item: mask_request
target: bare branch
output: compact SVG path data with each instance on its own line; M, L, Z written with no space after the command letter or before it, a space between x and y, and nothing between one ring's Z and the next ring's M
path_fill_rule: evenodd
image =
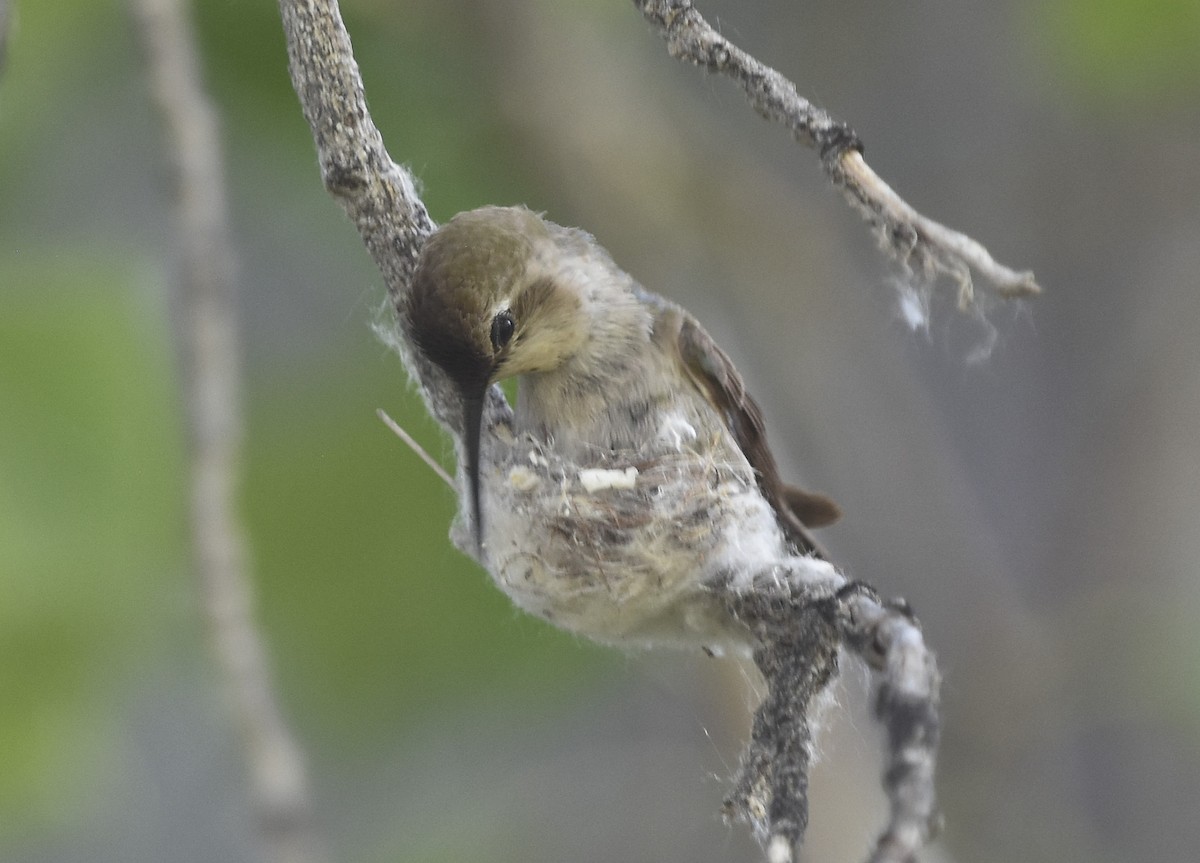
M232 243L228 231L221 149L214 112L203 90L193 34L182 0L137 0L132 5L145 48L154 96L167 136L167 150L173 162L173 194L176 200L183 351L182 357L191 468L191 523L197 574L219 667L242 737L259 837L270 860L280 863L317 863L325 858L314 830L303 756L283 718L274 689L262 638L256 628L245 546L234 510L242 426Z
M635 4L666 40L670 55L727 76L741 85L754 109L769 120L783 124L803 144L817 149L830 179L874 228L884 248L906 271L930 279L946 274L959 285L959 303L964 309L976 303L972 283L972 270L989 282L997 294L1007 298L1037 295L1040 291L1031 272L1016 272L994 261L985 248L971 238L920 215L878 177L862 158L863 143L848 125L835 120L799 95L794 84L717 33L693 6L691 0L633 0Z
M813 738L810 720L819 698L836 675L839 639L833 620L831 592L826 584L817 589L803 581L794 587L782 568L755 580L750 591L731 592L727 599L731 615L749 625L757 643L753 658L767 685L767 694L755 712L751 736L733 793L724 801L724 813L728 819L747 821L768 853L769 863L791 861L793 849L802 843L808 820L808 773L812 756Z
M870 587L856 582L846 586L838 593L837 620L844 641L875 669L877 682L875 713L887 732L885 786L890 806L890 820L869 858L869 863L907 863L930 841L941 825L936 806L934 777L940 732L939 700L940 678L933 653L926 647L918 620L904 601L883 602Z
M435 227L419 197L413 175L392 160L368 111L362 81L336 0L278 0L287 44L291 79L316 143L322 178L327 190L336 198L355 225L372 258L383 275L393 305L399 312L422 245ZM457 398L439 370L392 333L385 333L419 388L432 415L453 434L460 422Z
M807 825L807 773L811 755L813 706L837 672L838 648L848 647L873 669L876 687L876 714L887 734L887 764L883 781L892 814L867 863L908 863L928 843L938 825L933 778L939 734L939 677L932 653L926 648L917 621L904 602L883 603L870 587L857 582L814 582L783 561L776 567L758 574L747 587L734 587L732 582L716 586L731 614L749 627L757 643L753 657L767 684L767 694L756 712L751 737L734 791L725 802L725 816L751 824L771 863L790 863Z
M434 227L418 195L412 175L392 161L366 106L364 89L336 0L281 0L279 5L288 42L289 71L317 147L323 182L356 226L393 296L404 290L414 269L420 246Z

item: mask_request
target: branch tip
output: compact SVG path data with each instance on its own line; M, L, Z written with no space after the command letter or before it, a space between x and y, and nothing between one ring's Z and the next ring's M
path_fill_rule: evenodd
M686 61L731 78L741 86L753 108L766 119L783 124L802 144L816 148L830 181L842 189L848 202L873 226L884 250L908 274L916 274L926 280L926 291L939 276L947 276L957 286L959 310L970 313L978 307L972 273L978 274L996 296L1006 300L1034 297L1042 292L1031 271L1015 271L995 261L984 246L966 235L946 227L920 214L876 175L863 158L863 142L849 125L836 120L801 96L792 82L718 34L688 0L634 0L634 4L659 32L673 58Z

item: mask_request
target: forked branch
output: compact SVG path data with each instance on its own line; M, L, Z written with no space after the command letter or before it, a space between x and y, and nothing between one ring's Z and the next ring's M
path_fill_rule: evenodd
M869 586L856 582L835 586L799 578L785 564L758 575L748 588L718 587L731 614L749 626L758 644L753 657L767 684L767 694L755 715L751 737L734 790L725 803L726 818L749 823L767 852L768 863L790 863L807 827L809 765L811 758L813 705L837 672L839 652L846 649L871 667L876 696L875 713L886 733L884 784L890 807L890 819L867 860L871 863L909 863L934 835L938 824L934 779L939 730L939 676L932 652L926 647L917 619L903 602L884 603Z

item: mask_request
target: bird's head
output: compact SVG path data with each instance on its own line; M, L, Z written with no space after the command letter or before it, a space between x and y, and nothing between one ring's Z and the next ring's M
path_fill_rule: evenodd
M459 214L431 235L424 245L403 312L405 324L418 349L446 373L462 397L465 465L471 491L477 545L483 544L479 478L479 455L483 399L490 385L514 375L555 370L576 353L587 338L588 324L579 290L573 284L563 263L566 256L551 225L525 208L487 207Z

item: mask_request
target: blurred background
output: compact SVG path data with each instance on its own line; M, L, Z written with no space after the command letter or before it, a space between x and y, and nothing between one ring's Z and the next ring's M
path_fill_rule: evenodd
M1200 0L904 0L709 0L700 10L730 38L795 80L801 92L859 131L872 166L919 210L982 241L1004 264L1035 270L1046 296L990 311L997 342L986 362L971 361L988 330L939 303L925 332L904 325L889 269L861 222L826 184L814 156L753 114L733 85L674 62L629 2L347 0L343 4L374 114L394 157L413 167L435 220L484 203L524 203L593 233L645 285L690 307L734 357L764 408L785 474L837 498L847 515L822 535L844 570L914 604L944 668L945 735L938 782L947 825L930 861L1181 861L1200 848L1200 577ZM195 8L209 83L222 115L241 279L247 419L242 511L252 549L258 606L287 715L307 753L320 825L337 861L757 861L757 848L718 816L754 701L753 682L738 665L682 654L629 655L583 643L520 614L445 539L454 504L445 488L374 416L382 406L448 463L450 454L371 326L385 305L382 284L351 226L320 186L312 142L290 86L276 4L203 1ZM132 25L123 3L17 0L0 87L0 859L14 863L251 860L254 846L239 746L205 637L187 550L182 421L165 161ZM850 669L824 722L806 860L858 860L883 820L876 731L865 708L865 675Z

